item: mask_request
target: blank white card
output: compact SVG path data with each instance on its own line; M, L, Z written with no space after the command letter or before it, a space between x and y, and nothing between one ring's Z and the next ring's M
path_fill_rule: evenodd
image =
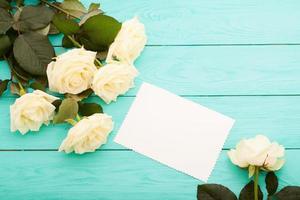
M234 124L234 120L224 115L209 109L201 105L180 97L165 90L147 83L143 83L114 141L141 154L145 155L170 167L206 182L210 175L218 158L220 152L230 130Z

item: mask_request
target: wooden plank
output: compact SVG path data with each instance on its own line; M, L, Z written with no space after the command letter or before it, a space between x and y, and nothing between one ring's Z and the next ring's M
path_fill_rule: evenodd
M140 74L136 81L137 87L129 91L126 95L135 95L142 81L149 82L162 87L180 95L233 95L290 94L299 94L300 88L300 67L300 46L246 46L200 47L185 47L147 47L135 64L140 72ZM9 78L9 73L8 66L0 61L0 78ZM60 48L56 48L57 54L61 54L66 49Z
M173 0L171 4L169 0L130 0L121 2L108 0L100 0L101 6L107 14L115 17L121 21L131 18L136 15L140 18L147 28L148 44L154 45L203 44L230 44L285 43L299 43L300 39L300 26L298 22L300 17L300 2L297 0L278 1L270 0L261 1L257 0L229 0L225 1L219 0L191 0L187 1ZM53 45L61 45L61 36L52 38ZM84 0L83 3L87 6L91 2L95 0ZM26 1L32 3L36 1Z
M257 134L264 134L268 136L273 140L277 141L287 147L292 148L300 148L300 123L298 123L300 120L300 97L284 97L280 96L270 97L253 96L251 97L187 97L191 100L215 110L236 119L236 123L229 136L225 144L224 148L229 148L234 147L237 142L242 138L247 137L252 137ZM9 106L14 102L15 98L2 98L0 101L0 117L1 121L0 126L0 149L57 149L71 125L51 125L48 127L44 126L38 133L33 132L23 136L18 133L11 133L9 129L10 120L9 117ZM90 102L100 102L104 107L104 111L113 116L115 123L115 128L109 139L109 143L102 147L105 149L119 149L124 147L112 142L130 106L133 101L134 97L120 97L117 103L106 105L100 101L98 97L93 97L88 100Z
M88 154L80 156L76 155L67 155L55 152L0 152L0 176L2 181L0 183L0 198L8 200L23 199L62 199L66 200L70 199L74 200L79 199L91 199L120 200L118 199L145 200L170 199L175 200L192 200L196 199L196 188L200 181L131 151L101 151L92 154ZM231 188L237 195L248 179L247 171L233 166L227 157L226 151L223 151L208 182L223 184ZM299 155L300 151L291 150L286 152L286 165L278 174L281 183L280 188L286 185L300 185L299 176L295 176L299 170L297 165L300 161ZM262 176L260 181L265 192L263 176Z

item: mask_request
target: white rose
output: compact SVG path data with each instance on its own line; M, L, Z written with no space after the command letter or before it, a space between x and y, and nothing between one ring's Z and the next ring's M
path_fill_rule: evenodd
M93 80L92 87L96 95L97 95L104 100L107 104L111 102L112 101L116 101L117 96L124 94L131 88L134 86L134 78L138 75L138 71L136 69L133 65L122 63L115 62L108 64L98 70Z
M96 57L96 52L88 51L82 48L76 48L58 56L55 61L53 61L48 65L47 69L47 73L49 85L49 89L56 92L63 93L77 94L87 89L89 89L94 75L97 70L96 65L95 67L94 61Z
M232 162L242 168L249 167L249 175L252 176L254 172L254 166L262 167L262 169L270 171L274 171L278 170L283 166L284 162L283 158L284 154L284 147L275 142L271 143L269 139L262 135L258 135L254 138L241 140L236 146L236 149L232 149L227 153Z
M105 144L107 140L107 137L113 128L113 122L111 117L105 114L101 114L97 113L85 118L81 120L70 129L67 136L62 143L58 151L64 151L67 153L73 152L80 154L87 152L93 152L103 144Z
M43 124L49 125L49 121L53 119L55 108L51 103L59 98L57 98L47 94L39 90L36 90L32 93L28 93L23 95L17 99L14 104L10 106L11 130L13 132L19 130L23 134L27 133L29 130L34 131L38 131Z
M110 45L106 61L108 63L112 62L113 60L117 60L122 62L133 63L135 59L139 56L143 49L147 41L147 38L145 32L145 28L143 24L139 22L138 18L136 17L134 18L124 22L122 25L121 29L117 35L113 43Z

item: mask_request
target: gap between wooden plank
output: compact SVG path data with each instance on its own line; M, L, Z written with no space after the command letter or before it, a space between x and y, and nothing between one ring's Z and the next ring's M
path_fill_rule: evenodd
M38 152L42 151L49 152L58 151L58 149L0 149L0 152L23 152L27 151ZM129 151L134 151L131 149L96 149L96 151L124 151L128 152ZM300 148L286 148L284 149L289 151L292 150L300 150ZM230 148L222 148L222 151L226 151L230 150Z
M246 95L248 94L242 95L236 95L232 94L226 95L199 95L195 94L197 95L179 95L177 96L184 97L295 97L300 96L300 94L252 94ZM132 98L137 96L135 95L126 95L122 96L117 97L119 98ZM1 98L5 98L9 99L10 98L14 99L20 97L18 96L2 96ZM62 98L64 97L64 95L54 94L55 95L51 94L54 96ZM97 97L96 95L92 95L89 97Z
M209 46L299 46L300 44L300 43L246 43L236 44L232 43L230 44L147 44L146 47L177 47L175 46L182 47L188 47ZM58 47L65 48L60 45L53 45L53 47Z

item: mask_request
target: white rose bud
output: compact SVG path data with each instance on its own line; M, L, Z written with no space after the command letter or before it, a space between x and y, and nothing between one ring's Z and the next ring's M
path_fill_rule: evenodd
M117 35L113 43L110 45L107 57L106 62L109 63L115 60L122 62L133 63L135 59L139 56L143 49L147 41L147 38L145 32L145 28L143 24L139 22L138 18L136 17L134 18L124 22L122 25L121 29Z
M57 99L59 99L55 97L47 94L39 90L36 90L32 93L28 93L23 95L17 99L14 104L10 106L11 130L13 132L19 130L24 136L29 130L34 131L38 131L43 124L49 125L49 121L53 119L55 108L51 103Z
M104 100L107 104L111 102L112 101L116 101L118 95L125 94L128 90L134 86L134 79L138 74L138 72L134 66L129 64L123 63L114 62L109 64L108 64L98 70L93 80L92 87L96 95L97 95Z
M85 90L89 89L94 75L97 69L94 63L96 56L96 52L88 51L82 48L76 48L58 56L55 61L53 61L48 65L47 70L47 74L49 85L49 90L57 92L64 94L64 93L77 94L82 92Z
M93 152L103 144L105 144L107 140L107 137L113 128L113 122L111 117L105 114L101 114L97 113L85 118L81 120L70 129L67 136L62 143L58 151L64 151L67 153L73 152L80 154L87 152Z
M245 139L241 140L236 146L236 149L232 149L227 153L232 162L240 167L244 168L249 167L249 176L253 175L255 167L260 167L265 170L270 171L274 171L278 170L283 166L284 162L283 158L284 154L284 147L275 142L271 143L269 139L265 136L261 135L257 135L255 138Z

